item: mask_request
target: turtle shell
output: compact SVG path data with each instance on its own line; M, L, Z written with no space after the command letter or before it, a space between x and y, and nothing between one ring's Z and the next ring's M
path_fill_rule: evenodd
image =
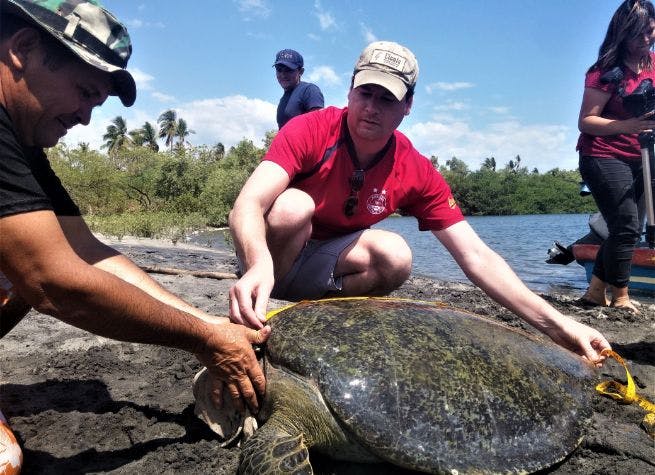
M518 473L535 471L560 461L580 443L585 422L590 418L595 372L582 358L545 339L482 317L438 304L397 299L367 298L363 299L331 299L303 302L282 310L271 319L272 333L266 346L268 360L314 382L342 426L375 455L399 466L430 472Z

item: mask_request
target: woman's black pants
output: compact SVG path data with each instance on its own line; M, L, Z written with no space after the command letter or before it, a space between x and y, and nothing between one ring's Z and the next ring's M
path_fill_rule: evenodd
M608 226L609 236L601 245L594 265L593 274L605 282L617 287L626 287L630 278L631 263L635 246L640 239L642 226L639 215L638 204L643 192L642 163L640 159L601 158L581 155L579 163L581 176L590 189L593 197Z

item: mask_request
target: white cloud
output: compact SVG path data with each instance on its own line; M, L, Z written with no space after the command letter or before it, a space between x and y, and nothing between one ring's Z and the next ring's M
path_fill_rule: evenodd
M319 20L320 27L323 31L331 29L336 27L336 21L331 13L323 9L319 0L316 0L314 4L315 14Z
M155 79L153 76L137 68L128 68L129 71L136 83L137 91L144 90L152 90L151 82Z
M130 29L137 29L142 27L143 25L143 21L139 19L129 19L125 23L129 30Z
M156 91L155 91L151 93L151 96L158 101L162 103L172 103L176 100L174 96L163 93Z
M450 92L458 90L463 89L471 88L475 86L473 83L467 82L454 82L450 83L444 82L434 82L436 83L431 83L425 86L425 89L429 95L430 94L435 91L445 91Z
M144 110L136 109L131 112L131 116L127 120L128 130L132 130L134 129L141 128L145 122L149 122L156 128L158 128L157 119L159 115L152 115Z
M562 125L522 124L517 121L501 121L493 123L481 129L476 129L463 121L432 121L413 124L403 129L418 150L426 156L436 155L444 162L454 156L466 162L472 170L478 170L485 157L495 157L497 163L502 166L517 155L521 156L521 164L531 170L536 167L541 173L557 167L570 170L577 168L577 157L569 128Z
M119 113L111 113L115 110L119 110L117 105L111 108L110 101L117 101L117 98L111 98L104 107L95 109L90 124L86 126L78 125L72 128L62 140L70 147L76 147L79 143L84 142L89 144L91 148L99 150L103 142L102 137L106 132L106 128Z
M277 128L275 116L277 105L263 100L250 98L240 95L200 100L185 104L176 108L178 115L186 120L190 128L196 131L190 140L194 145L203 144L211 145L221 141L228 148L245 138L253 141L257 146L261 146L266 132Z
M156 79L151 75L137 68L129 70L135 81L138 92L145 91L150 91L150 95L159 102L164 103L170 103L175 102L175 97L168 94L153 90L152 82Z
M247 37L255 39L260 40L271 38L271 37L272 36L267 33L261 31L257 31L253 32L249 31L245 33Z
M330 86L341 86L343 83L341 77L336 73L332 67L324 65L322 65L313 69L307 76L308 81L312 82L316 82Z
M237 4L238 10L246 15L245 20L250 20L249 14L250 15L261 18L265 18L270 15L271 11L265 0L233 0Z
M362 34L367 45L368 44L379 40L378 39L377 36L373 33L372 29L368 27L368 26L362 23L360 23Z
M160 29L166 26L161 22L145 22L140 19L135 18L133 19L129 19L124 23L128 28L128 30L144 28L158 28Z
M199 100L172 107L180 117L187 121L189 128L197 132L189 137L192 145L212 145L220 141L227 147L235 145L244 138L252 140L256 146L261 146L266 132L277 129L276 118L277 105L263 100L238 95L228 97ZM106 128L118 114L124 117L130 130L141 127L147 120L157 128L157 119L162 110L153 112L135 108L125 109L117 98L113 97L102 107L94 110L91 122L88 126L77 126L70 130L63 140L68 146L75 147L81 142L88 142L92 148L99 150L103 142L102 137L106 132Z
M488 107L487 110L495 114L507 114L511 111L508 107L504 106L497 106L493 107Z
M469 105L463 102L457 101L448 101L445 103L437 106L436 105L434 109L438 111L461 111L469 109Z

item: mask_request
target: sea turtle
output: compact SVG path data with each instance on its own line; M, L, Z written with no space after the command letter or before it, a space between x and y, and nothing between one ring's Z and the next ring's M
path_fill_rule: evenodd
M590 418L595 374L594 368L576 355L543 338L497 322L440 304L396 299L364 298L306 301L287 307L269 319L273 330L266 345L264 363L268 386L258 419L263 424L242 446L239 473L311 473L308 448L336 459L357 462L385 462L410 469L432 473L524 473L539 470L562 460L580 443L585 423ZM206 387L195 387L196 395L210 390Z

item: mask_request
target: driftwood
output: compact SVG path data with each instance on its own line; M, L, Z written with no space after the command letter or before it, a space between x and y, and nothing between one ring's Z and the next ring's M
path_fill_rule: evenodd
M142 270L149 273L153 273L171 275L189 275L197 277L215 279L219 280L226 279L238 279L237 275L233 273L221 272L206 271L188 270L184 269L155 266L149 266L140 266Z

